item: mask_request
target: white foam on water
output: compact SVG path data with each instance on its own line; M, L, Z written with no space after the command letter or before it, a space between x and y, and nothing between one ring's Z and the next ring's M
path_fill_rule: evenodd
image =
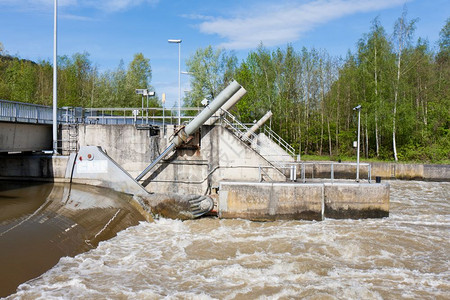
M449 218L450 210L448 195L449 184L414 182L392 182L390 218L362 220L336 220L328 219L322 222L282 221L263 223L240 220L205 219L185 222L173 220L160 219L153 223L142 223L121 232L113 239L100 243L97 248L72 258L65 257L53 268L38 278L21 285L16 293L9 298L38 298L45 299L68 298L153 299L276 299L280 298L329 299L447 298L450 290Z

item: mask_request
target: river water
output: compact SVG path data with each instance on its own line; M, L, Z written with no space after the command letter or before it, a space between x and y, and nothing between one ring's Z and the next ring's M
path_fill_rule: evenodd
M116 237L100 243L98 247L75 257L62 257L57 265L39 277L19 286L17 293L10 296L9 299L50 299L54 298L115 299L287 299L295 298L322 299L450 299L450 183L391 181L391 216L385 219L305 221L284 221L261 223L242 220L223 220L208 218L192 221L183 221L160 219L153 223L142 222L119 233Z

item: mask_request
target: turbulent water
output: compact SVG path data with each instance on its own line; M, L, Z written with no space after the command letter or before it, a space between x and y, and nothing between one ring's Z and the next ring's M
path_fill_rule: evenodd
M280 298L331 299L450 299L450 183L436 183L393 181L391 185L391 209L389 218L362 220L326 220L321 222L287 221L259 223L242 220L203 219L194 221L159 220L153 223L144 222L119 233L117 237L101 243L97 248L72 258L65 257L53 268L38 278L22 284L11 298L34 299L68 298L153 299L276 299Z

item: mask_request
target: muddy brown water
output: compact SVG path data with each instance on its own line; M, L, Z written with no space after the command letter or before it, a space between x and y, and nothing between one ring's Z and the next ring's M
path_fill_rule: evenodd
M262 223L240 220L222 220L210 218L191 221L182 221L162 219L152 223L142 222L119 233L116 237L99 243L98 247L72 257L64 257L52 268L44 274L21 285L9 299L70 299L74 298L99 299L312 299L450 299L450 183L391 181L391 217L382 219L306 221L282 221Z
M0 296L5 296L15 292L18 285L43 273L56 264L61 257L72 256L87 251L96 247L99 241L112 238L118 232L133 225L144 219L134 208L131 204L131 197L111 190L82 185L12 182L0 181Z

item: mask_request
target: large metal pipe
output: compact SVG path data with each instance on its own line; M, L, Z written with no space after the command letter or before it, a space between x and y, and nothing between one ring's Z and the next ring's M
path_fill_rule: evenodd
M224 110L229 111L244 95L248 92L242 87L221 107L221 109L214 113L205 123L207 125L212 125L220 118L223 113Z
M256 123L245 133L244 132L243 138L244 140L247 139L259 129L269 118L273 115L271 111L269 111Z
M153 162L148 166L147 166L141 174L137 176L135 180L138 181L150 171L159 161L163 158L176 146L175 143L171 143Z
M187 136L193 133L203 124L218 110L225 104L225 102L229 100L241 87L237 81L233 81L208 105L202 110L203 111L187 125L184 130Z
M225 102L229 100L232 96L238 92L241 88L240 84L234 80L208 105L203 109L201 113L194 118L186 127L179 130L176 136L172 139L172 143L163 151L163 153L156 158L136 179L137 182L144 177L155 165L171 151L174 147L178 146L187 140L188 136L192 134L202 125L218 110L223 106Z

